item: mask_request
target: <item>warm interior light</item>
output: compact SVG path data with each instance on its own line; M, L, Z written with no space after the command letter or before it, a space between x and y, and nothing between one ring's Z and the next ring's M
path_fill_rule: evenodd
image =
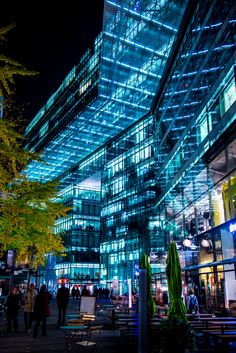
M189 239L184 239L183 241L183 245L186 247L188 247L192 246L192 241Z
M209 240L207 239L202 239L200 243L201 243L201 246L206 248L210 247L211 244Z

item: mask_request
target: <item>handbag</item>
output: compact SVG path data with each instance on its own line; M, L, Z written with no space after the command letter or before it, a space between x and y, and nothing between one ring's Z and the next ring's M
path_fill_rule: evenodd
M48 304L46 308L46 314L45 312L46 316L46 317L50 317L51 315L51 310Z

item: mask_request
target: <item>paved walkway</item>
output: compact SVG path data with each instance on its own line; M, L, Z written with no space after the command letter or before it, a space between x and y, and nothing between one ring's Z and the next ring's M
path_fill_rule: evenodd
M39 334L37 338L32 338L32 331L27 333L24 332L23 316L23 311L20 312L19 317L19 328L18 332L6 333L6 326L0 318L0 353L50 353L55 352L60 353L64 353L65 341L64 333L57 327L57 311L55 299L50 303L52 314L47 323L47 337L41 336L41 332L39 329ZM101 335L96 338L97 342L96 353L123 353L127 352L132 353L138 353L138 345L128 339L129 338L120 337L120 332L117 330L112 328L111 320L107 316L105 312L100 311L97 316L97 322L103 324L104 328ZM75 312L76 303L71 298L67 310L67 314L74 314ZM212 348L201 346L196 353L210 353L214 352ZM70 353L80 353L78 348L75 344Z
M37 338L33 338L32 331L27 333L24 332L23 311L20 311L19 318L19 328L18 332L6 333L6 324L0 321L0 353L24 353L29 352L36 353L49 353L51 352L64 353L65 341L64 334L57 326L57 311L55 299L50 303L52 314L47 323L47 337L41 336L41 332L39 327L39 333ZM121 339L119 330L112 329L110 320L101 312L98 316L98 321L105 324L101 335L97 339L96 353L118 353L127 351L128 348L129 353L137 353L137 347L122 339ZM71 299L68 307L67 314L74 314L76 303ZM79 352L79 348L75 345L71 352L71 353Z

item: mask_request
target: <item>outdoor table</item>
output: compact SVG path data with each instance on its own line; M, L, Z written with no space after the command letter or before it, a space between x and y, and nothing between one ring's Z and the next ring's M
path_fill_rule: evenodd
M224 329L228 327L229 326L236 326L236 320L214 320L210 321L209 319L208 323L216 326L220 326L221 330L221 333L224 334Z
M206 328L208 328L208 323L212 322L211 323L211 324L219 321L221 322L225 321L230 322L235 321L235 318L233 317L199 317L194 320L194 322L200 321L203 325L205 325Z
M77 319L81 318L81 314L77 313L79 314L71 314L67 315L67 318L70 319Z
M132 319L138 318L138 314L128 314L116 313L115 316L116 319L121 319L134 318Z
M60 329L64 332L65 338L65 352L66 352L70 351L72 347L72 343L74 338L77 334L79 332L84 331L82 330L86 330L90 327L82 325L76 325L72 326L72 325L70 326L61 326Z
M186 317L189 318L194 319L199 317L200 318L206 318L204 317L208 318L212 318L212 314L206 313L197 313L195 314L186 314Z

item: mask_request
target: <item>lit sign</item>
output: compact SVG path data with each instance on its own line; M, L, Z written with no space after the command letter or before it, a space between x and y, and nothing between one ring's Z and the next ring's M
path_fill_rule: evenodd
M236 223L230 223L229 228L229 230L231 233L236 231Z
M135 276L139 276L139 264L137 263L135 263Z

